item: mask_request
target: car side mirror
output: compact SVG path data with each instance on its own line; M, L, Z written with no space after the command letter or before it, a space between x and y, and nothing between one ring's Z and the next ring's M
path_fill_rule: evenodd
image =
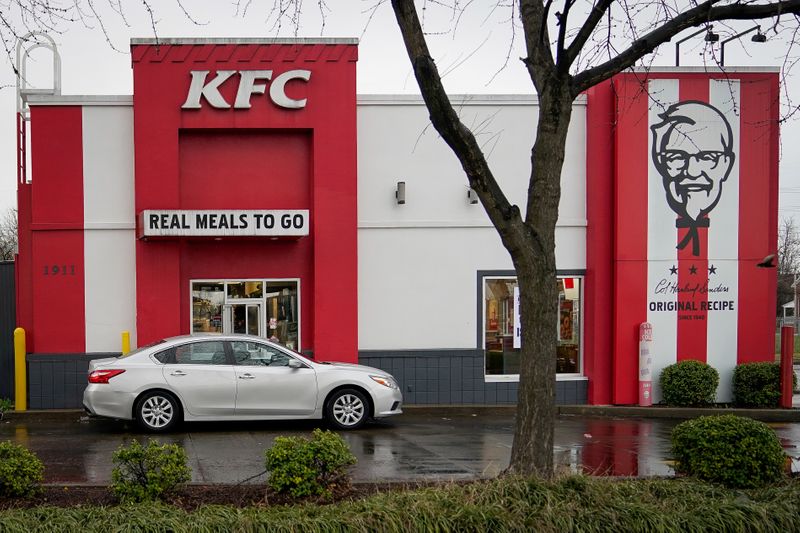
M295 369L302 368L304 365L299 361L295 359L290 359L288 363L288 366Z

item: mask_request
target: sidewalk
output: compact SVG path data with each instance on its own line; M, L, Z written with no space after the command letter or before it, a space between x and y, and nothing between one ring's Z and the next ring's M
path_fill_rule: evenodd
M766 422L788 422L795 423L800 422L800 393L795 393L793 397L793 409L759 409L725 408L684 408L660 406L647 407L629 406L595 405L581 405L557 406L558 415L570 415L620 417L664 418L671 419L686 419L709 415L730 414L747 417ZM800 365L794 365L794 370L800 384Z
M352 471L355 482L425 481L460 480L496 476L508 466L512 446L515 409L511 407L410 408L403 415L342 435L359 461ZM554 459L558 469L565 471L618 476L668 476L673 474L669 452L671 430L680 420L645 418L613 418L575 415L556 417ZM0 424L0 441L10 440L26 447L38 455L45 464L45 482L59 484L109 484L111 476L113 451L134 439L144 442L152 436L139 433L134 425L102 419L90 419L75 411L11 417ZM309 435L319 423L305 422L203 423L185 424L180 431L157 437L157 441L181 444L186 451L195 483L264 483L264 451L281 435ZM788 454L796 458L800 453L800 423L769 423L780 438Z

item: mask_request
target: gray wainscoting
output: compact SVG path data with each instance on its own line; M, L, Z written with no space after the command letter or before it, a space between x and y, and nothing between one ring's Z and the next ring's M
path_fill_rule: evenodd
M391 373L399 382L406 404L515 404L517 400L518 384L514 382L486 382L484 376L484 358L482 350L420 350L378 351L366 350L359 352L359 362L364 365L376 367ZM570 405L587 403L587 392L588 382L584 379L556 381L556 403Z

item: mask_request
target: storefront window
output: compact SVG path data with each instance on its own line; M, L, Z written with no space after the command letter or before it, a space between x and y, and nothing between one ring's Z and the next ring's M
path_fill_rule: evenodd
M222 315L225 298L224 287L224 283L208 282L194 282L192 286L192 333L223 333L223 324Z
M262 298L263 294L262 285L262 281L242 281L238 282L227 282L227 297L233 299Z
M192 333L237 333L261 336L295 350L300 350L299 280L216 280L214 281L193 281L191 285L192 291Z
M279 282L266 282L266 311L268 331L268 338L294 350L298 349L299 331L298 300L297 281L283 281Z
M518 284L515 277L499 277L497 278L484 278L484 342L486 375L515 375L519 373L520 339L519 319L516 307L518 299ZM556 333L557 337L556 372L566 374L577 374L581 372L580 344L580 310L581 278L573 277L561 277L556 280L559 293L559 323Z
M557 373L581 373L580 347L581 317L580 310L581 278L565 277L557 280L559 291L559 332L557 352Z

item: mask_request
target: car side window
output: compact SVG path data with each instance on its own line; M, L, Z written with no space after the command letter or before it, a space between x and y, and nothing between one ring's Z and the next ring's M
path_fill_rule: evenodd
M194 364L217 365L223 365L228 364L225 352L223 341L208 341L206 342L197 342L180 345L174 348L174 356L170 358L174 364Z
M291 357L280 351L269 346L253 342L235 341L231 343L235 360L237 365L250 366L288 366Z
M174 364L174 348L169 348L171 349L164 350L153 355L153 356L159 363L164 364Z

